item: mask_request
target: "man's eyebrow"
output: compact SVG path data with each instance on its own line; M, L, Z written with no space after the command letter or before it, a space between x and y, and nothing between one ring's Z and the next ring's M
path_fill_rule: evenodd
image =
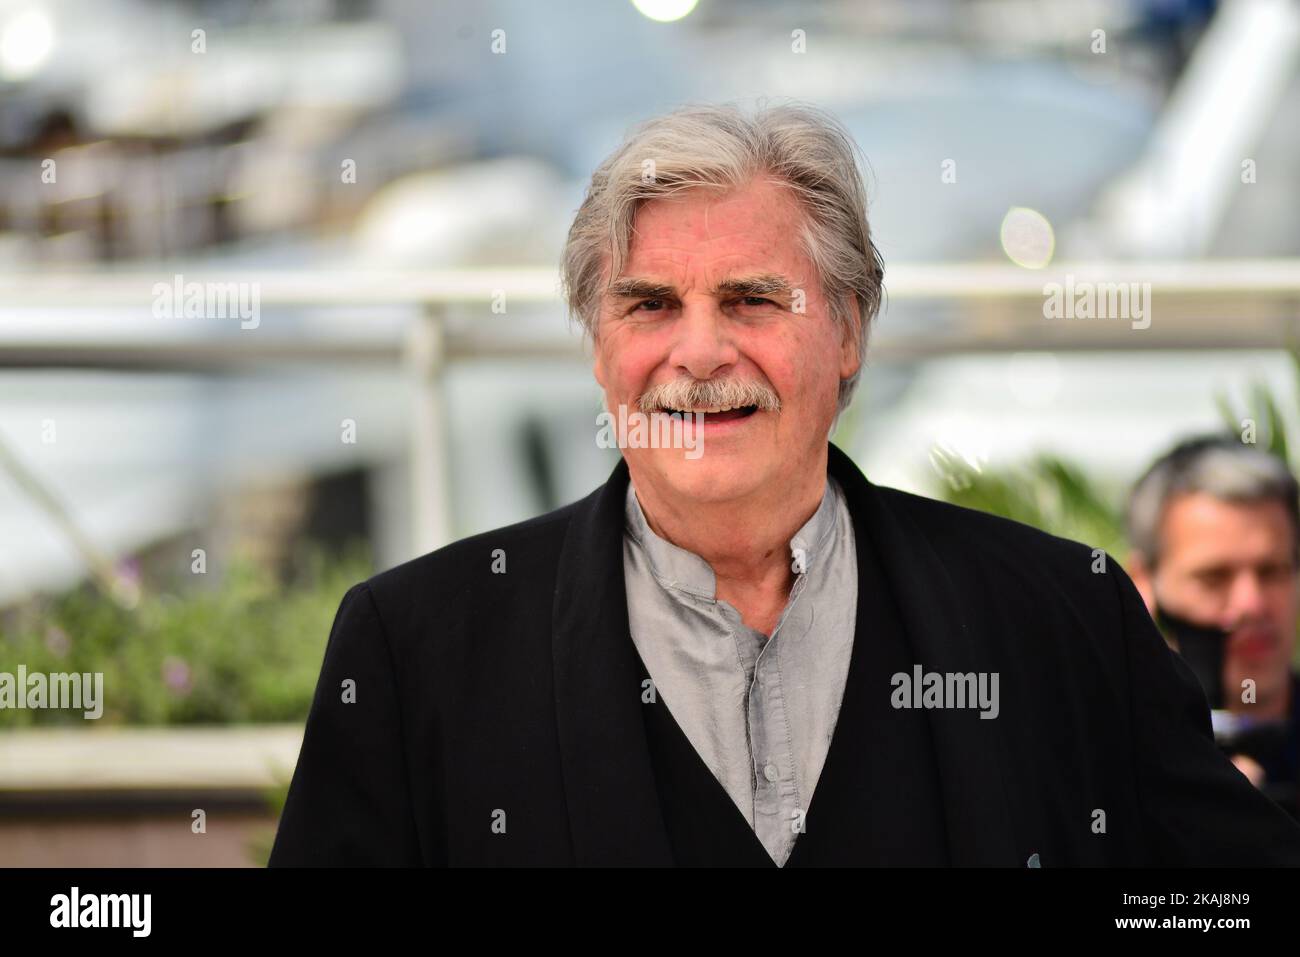
M777 293L789 292L792 286L784 277L774 274L761 274L756 276L741 277L725 280L714 289L715 293L742 297L749 296L761 296Z
M788 279L776 274L759 274L751 276L739 277L723 280L713 290L713 294L741 297L766 295L789 292L792 288ZM615 299L648 299L667 298L676 295L673 286L649 280L625 277L612 281L608 288L608 294Z
M611 282L608 288L608 294L614 299L650 299L671 297L674 293L674 289L669 285L643 279L631 278L621 278Z

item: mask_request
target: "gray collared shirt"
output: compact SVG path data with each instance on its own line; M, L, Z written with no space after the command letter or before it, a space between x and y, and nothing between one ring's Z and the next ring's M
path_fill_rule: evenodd
M857 603L857 562L851 517L838 483L830 475L819 508L789 542L796 580L771 638L745 625L734 606L716 598L716 580L711 566L702 558L663 539L650 529L630 482L625 511L624 567L631 636L657 692L699 755L721 783L776 863L783 866L791 853L825 761L844 691L853 642Z

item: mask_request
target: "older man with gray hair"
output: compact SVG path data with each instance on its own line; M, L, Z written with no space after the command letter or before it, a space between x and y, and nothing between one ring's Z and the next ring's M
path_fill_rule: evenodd
M821 866L1046 866L1300 862L1300 831L1216 750L1196 679L1163 643L1129 577L1102 553L999 518L873 485L827 437L861 376L869 330L881 303L883 268L872 239L857 147L838 121L812 106L690 106L640 124L597 169L569 232L562 272L571 310L587 332L607 413L638 427L620 431L621 458L606 482L581 501L525 522L465 539L354 585L338 609L271 864Z

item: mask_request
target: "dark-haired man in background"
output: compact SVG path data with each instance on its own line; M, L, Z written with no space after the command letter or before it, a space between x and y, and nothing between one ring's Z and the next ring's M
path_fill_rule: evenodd
M1291 668L1295 648L1300 550L1300 509L1297 482L1284 462L1231 436L1205 436L1184 441L1156 461L1134 487L1126 518L1131 548L1129 571L1154 618L1198 675L1213 710L1215 737L1244 775L1296 816L1296 791L1300 718L1300 680Z

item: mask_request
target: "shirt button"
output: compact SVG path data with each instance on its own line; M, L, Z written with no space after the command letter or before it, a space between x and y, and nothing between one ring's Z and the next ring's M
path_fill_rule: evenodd
M776 766L770 763L764 767L763 772L765 779L770 782L774 782L778 780L779 775Z

